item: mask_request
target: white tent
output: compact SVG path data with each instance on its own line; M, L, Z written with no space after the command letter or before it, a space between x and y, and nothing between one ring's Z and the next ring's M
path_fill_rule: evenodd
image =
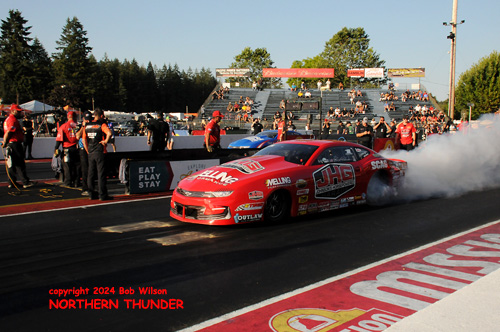
M53 110L56 108L52 106L41 102L36 100L32 100L32 101L19 105L21 108L26 109L32 111L32 115L34 113L40 113Z

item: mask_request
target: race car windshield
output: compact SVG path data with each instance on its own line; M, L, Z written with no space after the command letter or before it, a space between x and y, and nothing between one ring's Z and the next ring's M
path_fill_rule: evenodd
M274 138L277 134L277 132L262 132L258 134L255 136L261 137Z
M254 155L274 155L281 156L285 157L285 161L297 164L304 165L308 161L312 155L318 148L317 146L300 144L277 144L266 147Z

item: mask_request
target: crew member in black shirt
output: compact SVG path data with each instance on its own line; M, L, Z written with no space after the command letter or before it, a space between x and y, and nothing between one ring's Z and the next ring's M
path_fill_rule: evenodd
M360 125L357 126L356 135L358 139L358 143L367 147L371 149L372 147L372 143L373 129L368 123L368 119L369 118L365 117Z

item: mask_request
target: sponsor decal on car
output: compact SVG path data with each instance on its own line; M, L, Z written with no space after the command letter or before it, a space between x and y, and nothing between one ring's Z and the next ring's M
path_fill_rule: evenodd
M291 184L292 182L290 177L282 177L278 178L266 179L266 185L268 188L272 188L282 186L286 186Z
M310 194L309 193L309 189L300 189L298 190L297 191L297 196L306 195Z
M336 199L354 188L356 184L354 169L352 165L348 164L328 164L314 172L313 175L315 190L315 197L322 199Z
M263 202L258 203L260 202L255 203L251 202L253 203L246 203L241 205L237 207L235 211L246 211L257 210L261 210L264 204Z
M384 169L388 168L388 164L387 160L376 160L378 161L373 161L371 162L372 170L383 169Z
M245 174L251 174L265 169L260 163L254 160L239 160L231 162L220 165L220 167L227 168L237 169L239 171Z
M192 178L195 178L212 182L216 184L222 185L226 185L231 184L238 181L239 179L234 177L227 174L227 172L223 172L216 170L207 170L203 172L192 176Z
M244 215L236 214L234 217L235 224L236 223L249 222L254 221L261 220L263 215L262 213L256 213L258 214L248 215Z
M248 194L249 198L249 199L254 200L259 200L264 198L264 195L262 191L253 191Z
M306 195L302 196L300 196L298 201L300 205L301 204L308 202L308 198L310 198Z
M307 181L303 179L300 179L296 181L296 186L298 189L302 189L307 187Z

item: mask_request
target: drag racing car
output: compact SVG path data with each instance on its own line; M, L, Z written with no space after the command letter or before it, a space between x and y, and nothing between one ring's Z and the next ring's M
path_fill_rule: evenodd
M184 222L217 225L239 224L260 221L281 222L290 217L344 208L353 205L385 203L384 200L391 199L404 178L407 165L405 161L385 158L374 151L358 144L342 141L310 140L293 140L274 144L263 149L251 156L202 170L180 181L172 196L170 214L174 218Z
M273 144L277 142L277 138L278 130L266 130L255 135L240 139L229 144L228 148L232 149L255 148L263 148L269 145ZM290 129L287 133L287 140L303 139L307 139L314 138L314 135L303 134L299 132Z

